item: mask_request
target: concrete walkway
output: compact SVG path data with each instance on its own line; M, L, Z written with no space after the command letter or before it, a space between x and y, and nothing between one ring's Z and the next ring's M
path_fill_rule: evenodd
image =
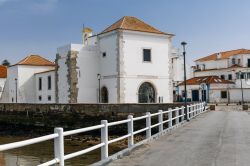
M250 115L248 112L234 111L212 111L203 114L194 119L183 127L176 130L170 135L164 136L158 140L143 146L122 159L117 160L109 164L109 166L250 166Z

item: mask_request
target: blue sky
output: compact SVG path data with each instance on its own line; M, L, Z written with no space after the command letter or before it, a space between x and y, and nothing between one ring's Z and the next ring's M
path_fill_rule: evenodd
M93 29L97 33L101 31L105 28L125 15L138 17L148 23L162 31L173 33L176 35L173 41L174 46L180 47L180 42L184 40L188 43L187 50L188 62L190 63L197 58L221 51L242 48L250 48L250 9L250 0L0 0L0 61L7 59L12 63L16 62L29 54L39 54L52 60L54 60L56 53L56 48L69 43L81 43L81 29L83 23Z

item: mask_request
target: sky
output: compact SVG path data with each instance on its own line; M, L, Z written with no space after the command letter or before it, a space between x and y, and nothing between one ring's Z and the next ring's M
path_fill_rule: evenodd
M134 16L162 31L177 35L173 39L173 45L177 48L181 48L180 42L187 41L187 59L189 64L192 64L195 59L209 55L218 52L242 48L250 49L250 0L0 0L0 62L6 59L13 64L30 54L38 54L54 61L56 54L56 49L61 46L71 43L81 43L81 30L83 24L93 29L95 34L100 32L123 16Z

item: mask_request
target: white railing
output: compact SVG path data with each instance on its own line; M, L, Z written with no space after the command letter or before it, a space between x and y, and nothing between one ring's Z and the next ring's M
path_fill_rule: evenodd
M64 132L62 128L54 128L54 134L52 134L36 138L18 142L0 145L0 152L8 150L22 147L54 139L54 159L51 160L38 166L48 166L59 163L60 166L64 166L64 161L84 154L92 151L96 149L101 148L101 160L108 159L109 155L109 150L108 145L115 142L119 141L123 139L128 139L128 148L134 147L134 135L141 133L146 131L146 139L150 139L152 135L151 134L151 129L157 127L158 127L158 133L162 133L164 130L164 124L168 124L166 129L170 129L180 123L184 122L185 113L184 112L185 107L180 108L176 107L175 109L169 109L166 111L159 110L157 113L152 114L148 112L144 116L136 117L135 118L131 115L128 116L128 119L109 123L107 120L102 120L100 125L73 130ZM69 154L64 155L64 137L67 136L82 133L89 131L97 130L101 128L101 143L98 144L80 151ZM123 124L127 124L128 132L126 135L110 140L108 138L108 128L112 126L120 125ZM187 108L187 119L189 120L207 110L206 103L196 103L198 104L188 105ZM138 130L134 132L134 122L142 119L146 119L146 127ZM152 125L151 122L152 117L158 117L158 123Z

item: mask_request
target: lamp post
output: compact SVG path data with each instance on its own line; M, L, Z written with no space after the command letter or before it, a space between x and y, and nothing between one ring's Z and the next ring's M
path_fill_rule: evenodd
M186 50L185 45L186 47L187 43L183 41L184 42L181 42L182 47L183 45L183 50L184 64L184 91L185 95L184 93L185 101L185 119L188 120L187 117L188 117L187 114L187 94L186 79L186 56L185 58L186 54Z
M241 91L242 99L241 103L243 106L244 102L244 97L242 84L242 80L241 75L242 77L242 71L239 71L239 75L241 86Z
M17 78L15 78L15 89L16 95L15 93L16 97L15 95L16 99L16 104L17 102L17 98L18 94L17 89Z
M97 74L98 84L98 102L101 103L101 90L100 86L101 74Z

